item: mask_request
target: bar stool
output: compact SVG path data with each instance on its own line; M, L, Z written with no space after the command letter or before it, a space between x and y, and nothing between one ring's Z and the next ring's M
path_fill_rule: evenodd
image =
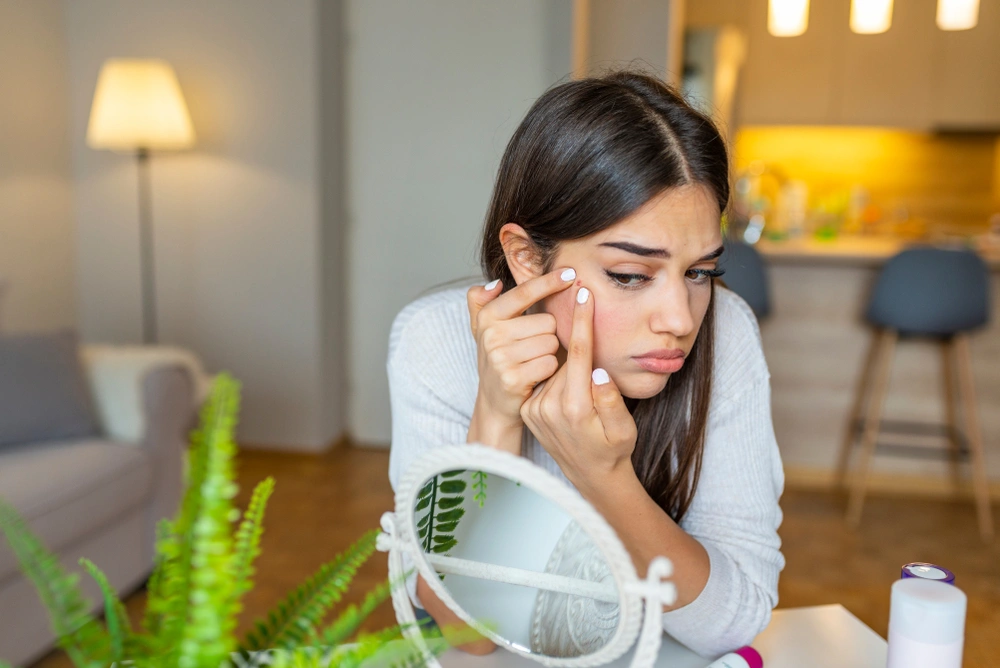
M989 270L979 256L972 251L931 248L905 250L889 260L878 276L865 317L876 329L855 395L854 403L838 463L838 480L843 485L858 430L862 432L860 460L854 473L847 511L847 522L853 528L859 527L872 459L880 433L914 425L905 423L893 429L881 419L896 343L900 337L932 338L941 341L946 413L945 434L948 440L948 450L955 472L959 457L969 455L980 533L987 542L993 538L993 526L981 431L974 388L968 333L989 321ZM964 412L964 431L957 428L953 376L955 366L958 373L958 400Z
M759 321L770 314L770 294L766 267L760 253L752 246L742 242L727 239L724 241L725 251L720 259L719 265L725 272L723 279L724 285L745 300Z

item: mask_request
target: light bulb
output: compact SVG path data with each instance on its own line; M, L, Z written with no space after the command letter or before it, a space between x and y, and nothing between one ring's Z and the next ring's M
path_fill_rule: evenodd
M809 0L769 0L768 19L768 30L771 35L781 37L799 36L806 31L808 24Z
M980 0L938 0L936 23L941 30L953 31L971 29L977 25Z
M885 32L891 27L893 0L852 0L850 20L850 26L852 31L859 34L876 34Z

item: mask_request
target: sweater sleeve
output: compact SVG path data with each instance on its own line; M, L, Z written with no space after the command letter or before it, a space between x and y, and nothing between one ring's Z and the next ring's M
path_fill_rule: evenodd
M740 337L722 337L723 349L717 359L725 376L710 412L698 490L680 526L705 547L710 560L710 576L703 590L692 603L663 615L664 630L703 656L716 656L751 643L770 621L771 612L777 603L778 576L785 564L777 531L783 517L779 504L784 480L781 462L771 420L769 379L754 320L736 327L745 331ZM726 338L739 344L726 350Z
M471 418L471 409L463 399L471 386L473 400L478 379L468 374L468 347L453 333L463 331L462 313L446 305L425 302L414 303L398 315L392 327L387 365L392 420L389 476L392 489L397 492L400 479L407 468L429 449L438 446L465 442ZM416 572L405 581L413 605L424 608L416 592ZM409 570L414 566L408 555L404 554L404 569Z

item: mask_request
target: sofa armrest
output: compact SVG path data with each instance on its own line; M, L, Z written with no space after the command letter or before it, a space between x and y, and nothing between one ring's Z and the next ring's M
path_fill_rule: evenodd
M156 346L125 346L81 345L81 355L104 434L111 438L128 443L140 444L144 442L151 427L147 419L156 408L146 403L144 385L148 376L158 370L176 368L189 377L191 388L189 409L196 410L207 394L211 379L204 371L197 357L184 349Z

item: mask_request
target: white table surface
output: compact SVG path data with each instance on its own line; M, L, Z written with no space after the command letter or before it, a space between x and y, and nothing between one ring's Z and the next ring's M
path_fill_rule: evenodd
M884 668L886 664L887 642L839 604L775 610L768 628L755 639L753 646L762 654L765 668ZM531 668L540 665L528 659L499 648L487 657L476 657L453 649L440 658L443 668ZM656 666L660 668L705 668L710 662L665 636ZM616 668L627 668L631 659L631 651L610 665Z

